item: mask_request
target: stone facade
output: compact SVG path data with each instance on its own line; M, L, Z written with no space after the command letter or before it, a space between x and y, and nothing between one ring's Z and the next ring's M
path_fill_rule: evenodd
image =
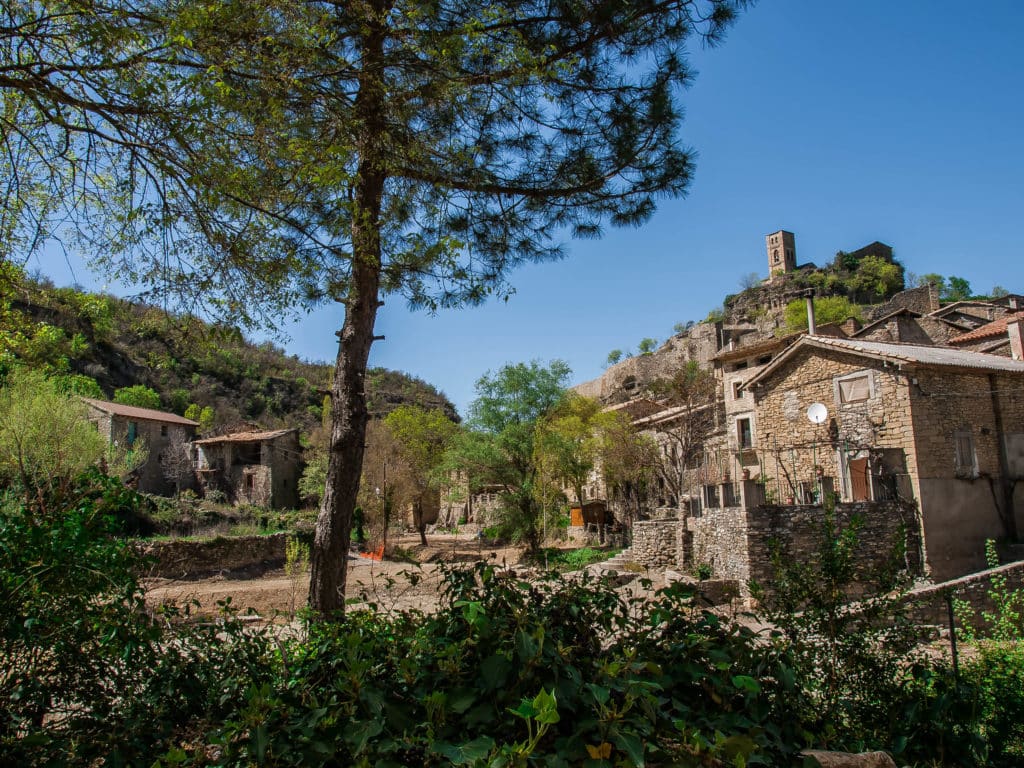
M1019 527L1024 507L1024 494L1017 481L1024 476L1024 460L1015 458L1018 444L1024 454L1024 367L1000 370L997 357L949 351L942 364L913 362L914 348L889 345L840 346L810 339L804 341L756 380L757 446L759 460L770 496L791 502L817 497L823 487L832 487L842 500L915 500L921 508L922 532L929 571L936 580L950 578L982 568L984 540L1005 535L999 512L1014 504ZM809 405L820 402L828 409L826 422L814 425L806 416ZM874 353L891 349L891 357ZM959 368L948 361L962 361Z
M792 232L781 230L765 236L766 251L768 262L768 272L770 279L779 274L783 274L796 270L796 259L795 236Z

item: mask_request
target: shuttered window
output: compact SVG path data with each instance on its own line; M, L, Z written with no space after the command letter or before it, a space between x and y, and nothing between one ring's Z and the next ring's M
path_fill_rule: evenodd
M870 378L868 373L838 380L839 399L841 404L845 404L865 401L869 399L871 393Z
M960 477L977 477L978 472L976 452L972 433L968 430L954 431L954 454L956 475Z

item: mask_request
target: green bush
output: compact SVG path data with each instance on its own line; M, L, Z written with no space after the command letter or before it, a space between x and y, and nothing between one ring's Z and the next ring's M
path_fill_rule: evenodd
M619 553L621 549L597 549L589 547L584 547L576 549L547 548L527 558L527 562L543 565L546 563L548 568L561 572L579 570L591 564L608 560Z
M140 672L152 665L153 629L143 617L142 593L133 572L137 559L125 541L114 538L138 507L137 497L115 481L92 472L82 476L73 489L64 491L62 512L43 520L19 506L8 505L0 516L0 751L11 764L32 765L36 749L53 750L52 754L103 754L95 746L104 739L108 729L107 718L125 692L140 682Z
M312 626L307 639L284 645L275 681L245 689L228 714L217 711L192 723L187 733L203 740L184 739L168 754L198 766L215 746L223 764L306 765L526 765L527 756L538 765L639 765L646 761L680 765L784 764L798 740L785 711L795 692L783 657L760 647L752 633L695 610L682 588L664 590L648 603L626 603L609 585L593 582L527 584L498 577L494 568L481 566L473 570L449 571L447 597L437 615L353 613L341 623Z
M126 405L158 410L161 406L160 396L156 391L144 385L136 385L117 389L114 394L113 402Z

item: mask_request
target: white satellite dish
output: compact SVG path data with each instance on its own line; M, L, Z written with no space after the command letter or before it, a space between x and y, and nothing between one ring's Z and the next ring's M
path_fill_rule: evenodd
M821 403L815 402L808 407L806 414L809 421L815 424L820 424L824 423L828 416L827 407Z

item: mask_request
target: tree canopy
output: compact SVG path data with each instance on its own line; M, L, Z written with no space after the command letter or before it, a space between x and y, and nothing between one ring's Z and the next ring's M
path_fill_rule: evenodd
M81 214L76 221L105 244L97 260L126 279L205 305L237 322L279 317L282 309L332 300L344 308L335 376L327 483L312 553L311 605L323 617L342 609L350 521L357 494L367 418L364 383L377 310L386 295L401 295L413 306L437 309L509 294L508 273L519 264L561 257L562 238L599 236L604 226L638 225L650 217L660 196L682 196L692 176L692 157L680 140L679 88L691 80L684 49L693 36L716 43L743 3L739 0L710 0L492 3L359 0L350 3L219 0L201 4L139 0L109 5L82 1L8 3L3 66L8 156L22 169L37 164L40 194L20 194L21 221L50 220L54 191L76 213L98 208L113 212L96 228ZM34 234L12 245L37 242Z

